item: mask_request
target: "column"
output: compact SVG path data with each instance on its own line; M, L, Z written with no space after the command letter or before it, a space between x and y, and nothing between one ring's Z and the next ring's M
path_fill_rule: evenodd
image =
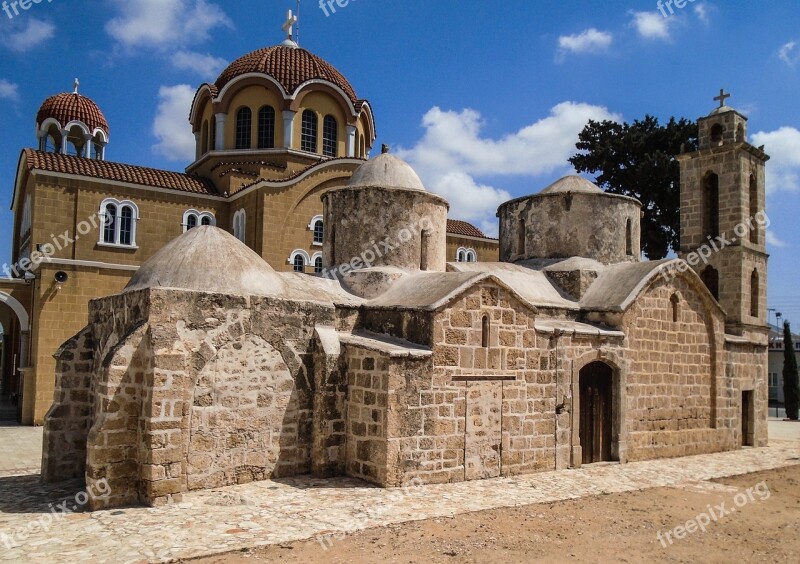
M69 131L65 129L64 129L60 131L62 135L61 146L61 154L67 154L68 138Z
M356 136L357 130L355 126L349 125L347 127L347 157L355 157L355 153L356 149L355 147L356 141Z
M83 149L83 156L86 158L91 158L91 150L93 141L93 137L89 134L84 134L84 141L85 141Z
M215 144L215 150L220 151L225 150L225 141L224 137L225 133L225 128L227 117L227 113L219 113L215 115L216 121Z
M293 136L293 120L296 112L289 110L285 110L282 112L283 116L284 132L283 143L283 147L288 149L292 148L294 143Z

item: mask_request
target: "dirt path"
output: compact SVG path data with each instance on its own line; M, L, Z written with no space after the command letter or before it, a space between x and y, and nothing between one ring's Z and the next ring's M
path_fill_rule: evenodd
M395 563L580 562L742 562L796 563L800 557L800 464L782 469L706 482L679 488L661 488L629 493L604 495L570 501L494 510L363 531L336 539L303 541L192 561L207 564L229 564L250 562L313 563ZM706 529L688 533L674 530L691 520Z

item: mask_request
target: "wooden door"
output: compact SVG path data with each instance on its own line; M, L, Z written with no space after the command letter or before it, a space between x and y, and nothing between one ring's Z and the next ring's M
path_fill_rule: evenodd
M582 449L582 464L611 460L612 420L612 373L610 367L601 362L595 362L583 368L580 373L580 422L580 441Z

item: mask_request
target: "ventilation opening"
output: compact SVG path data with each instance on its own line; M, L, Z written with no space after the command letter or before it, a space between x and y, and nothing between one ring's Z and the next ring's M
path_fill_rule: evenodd
M626 238L626 256L633 256L633 243L632 222L630 218L626 222L625 234Z
M704 237L717 237L719 234L719 178L717 174L709 172L705 177L703 183L703 233Z
M482 347L485 348L489 347L490 329L491 324L488 315L484 315L482 319Z
M429 232L425 231L421 232L420 251L420 270L425 271L429 270L429 238L430 240Z

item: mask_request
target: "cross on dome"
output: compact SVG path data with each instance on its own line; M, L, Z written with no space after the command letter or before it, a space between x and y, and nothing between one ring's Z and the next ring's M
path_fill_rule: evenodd
M77 95L78 94L78 90L80 83L78 78L76 78L75 77L73 86L74 88L73 93Z
M287 13L287 18L285 22L282 27L282 30L287 34L287 38L289 41L293 41L293 27L298 21L297 16L293 14L291 8Z
M715 101L719 101L719 108L721 108L725 107L725 101L726 99L731 97L731 94L727 93L725 93L724 89L720 89L720 95L714 98Z

